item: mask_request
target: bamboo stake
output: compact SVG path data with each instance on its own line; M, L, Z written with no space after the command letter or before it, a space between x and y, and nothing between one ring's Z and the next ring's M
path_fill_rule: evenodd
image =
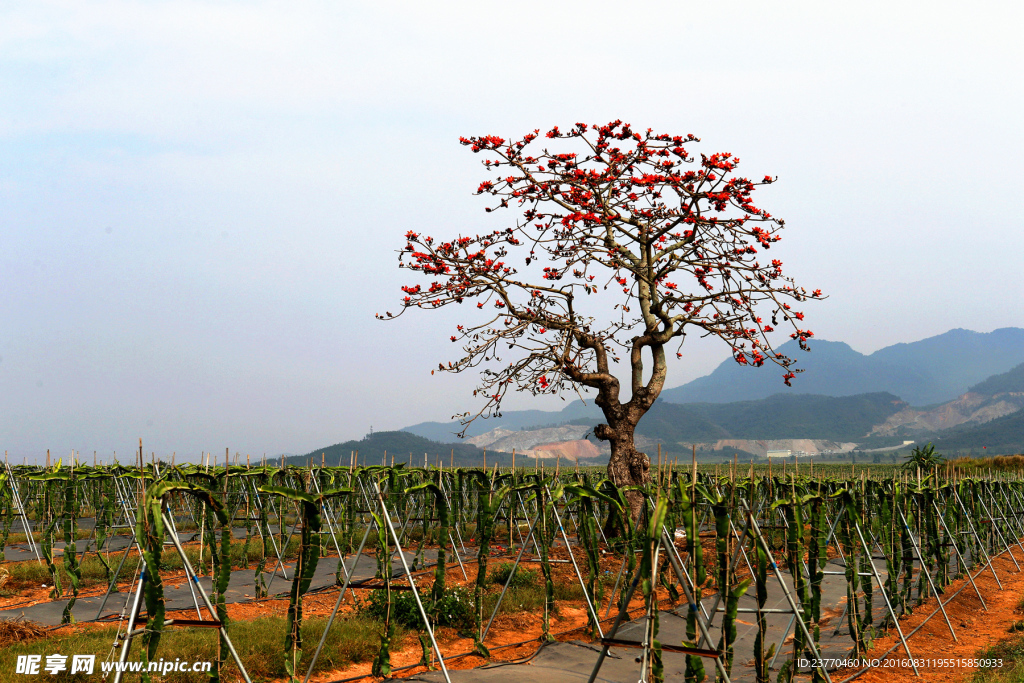
M661 486L662 482L662 454L661 445L659 442L658 447L658 485Z

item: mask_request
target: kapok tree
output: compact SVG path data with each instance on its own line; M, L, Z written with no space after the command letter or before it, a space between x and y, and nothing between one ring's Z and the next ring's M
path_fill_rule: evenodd
M476 318L458 326L450 341L463 343L461 359L437 366L440 371L458 373L480 367L481 382L474 394L483 396L484 404L477 412L460 415L464 423L499 413L502 399L512 388L538 395L593 391L607 421L594 427L594 436L610 443L609 479L619 486L649 482L650 458L635 447L634 429L662 391L668 372L667 355L692 331L724 340L738 364L759 367L770 361L781 367L786 385L795 377L794 360L775 350L767 336L782 324L805 350L812 332L800 326L805 315L790 305L821 296L820 289L809 293L783 274L781 261L762 255L778 241L785 222L753 205L754 188L774 182L771 176L757 182L733 174L740 160L728 153L694 156L686 148L698 138L639 132L617 120L601 127L579 123L564 133L557 126L546 133L546 143L564 148L550 151L536 130L514 143L495 136L461 138L461 143L484 155L483 166L495 175L478 186L477 194L494 198L485 211L511 208L519 212L513 226L440 240L410 230L398 264L426 277L424 282L403 287L402 311L377 317L392 318L411 308L431 309L474 302ZM622 383L612 367L625 356L629 398L624 400ZM639 511L639 496L631 496L635 514Z

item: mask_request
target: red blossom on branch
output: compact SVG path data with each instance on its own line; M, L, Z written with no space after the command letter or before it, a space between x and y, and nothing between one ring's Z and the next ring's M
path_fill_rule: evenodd
M488 199L487 212L512 208L517 214L513 224L440 242L409 230L398 263L429 282L403 287L402 308L434 308L473 300L481 310L488 303L495 314L472 325L460 326L452 341L463 340L464 357L439 369L455 373L480 367L483 381L477 392L490 400L478 414L495 412L510 388L548 394L585 387L595 389L607 416L621 408L646 412L665 382L665 346L682 341L689 330L719 338L730 346L736 363L759 367L770 361L782 367L786 385L796 376L793 360L775 351L767 336L782 322L790 325L802 349L814 333L795 327L805 316L790 305L822 297L821 289L808 292L783 275L781 259L763 262L759 252L778 244L784 223L753 203L756 188L776 181L768 174L759 183L735 174L740 160L730 153L694 154L687 148L700 142L694 135L677 136L634 131L629 124L617 121L598 126L551 127L543 136L538 129L513 142L494 135L459 138L473 153L484 153L483 165L493 176L480 182L475 193ZM625 355L629 362L630 402L619 403L619 383L610 366ZM765 325L759 311L772 320Z

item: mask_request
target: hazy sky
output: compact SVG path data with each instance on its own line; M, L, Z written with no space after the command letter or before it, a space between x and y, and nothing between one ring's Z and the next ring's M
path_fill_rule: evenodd
M981 331L1024 324L1022 185L1022 14L1020 3L552 2L487 3L175 2L3 3L0 10L0 447L15 456L129 453L143 437L145 450L198 458L200 451L278 454L313 448L471 409L473 377L430 376L437 361L453 359L452 314L422 312L383 324L372 315L396 307L404 279L395 262L406 229L444 236L505 226L513 215L486 214L473 190L487 175L459 135L519 136L536 128L624 119L638 128L702 137L696 152L731 151L741 158L745 176L778 175L778 184L759 190L761 206L788 221L778 252L800 284L823 289L832 298L807 308L808 326L823 338L846 341L862 352L963 327ZM704 375L726 356L723 346L695 344L671 370L670 386ZM559 406L519 396L509 408Z

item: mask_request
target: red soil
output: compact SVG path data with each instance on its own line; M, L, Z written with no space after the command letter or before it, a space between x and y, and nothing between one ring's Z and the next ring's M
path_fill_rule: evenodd
M886 666L868 670L855 681L866 683L891 683L920 680L950 682L968 680L977 669L968 662L956 662L951 666L933 666L926 660L975 660L980 651L1008 637L1010 626L1024 617L1019 606L1024 590L1024 571L1019 571L1007 553L1003 553L992 562L1003 586L1001 592L990 570L984 571L974 579L988 609L984 610L976 594L965 577L946 589L945 600L963 586L968 584L945 608L957 638L955 642L941 613L935 615L907 641L914 659L927 661L918 667L921 677L916 677L911 667L903 664L908 658L901 645L886 658ZM939 608L935 597L914 609L914 614L900 621L903 633L908 634ZM873 648L865 656L875 659L900 641L893 628L888 635L875 640ZM831 674L833 681L841 681L857 669L845 669ZM1024 561L1024 556L1019 547L1015 553L1018 563Z

